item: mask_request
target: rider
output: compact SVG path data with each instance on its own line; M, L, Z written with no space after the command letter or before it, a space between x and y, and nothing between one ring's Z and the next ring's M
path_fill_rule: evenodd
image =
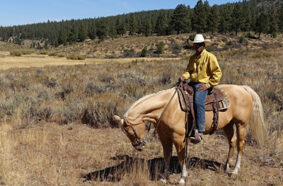
M222 73L216 57L205 49L206 46L210 45L210 40L204 38L202 34L196 34L194 40L195 41L189 41L189 44L194 47L195 53L190 58L187 67L186 72L178 80L184 82L182 81L190 79L189 85L193 87L194 93L194 105L196 121L197 128L194 132L194 136L190 139L195 143L199 143L198 142L202 141L202 134L205 130L205 110L204 103L206 99L208 93L212 88L214 86L218 84L222 76Z

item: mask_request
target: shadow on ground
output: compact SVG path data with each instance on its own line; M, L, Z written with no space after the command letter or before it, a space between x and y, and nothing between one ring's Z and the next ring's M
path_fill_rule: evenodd
M149 160L142 159L138 158L134 158L127 155L121 155L116 157L110 158L116 160L123 160L120 164L114 166L108 167L104 169L95 171L88 174L84 176L83 175L84 181L88 181L92 180L97 181L108 181L113 182L120 181L123 175L130 173L138 169L138 168L147 166L149 177L149 179L154 180L158 180L164 171L164 159L160 157L161 158L156 158ZM187 168L198 167L209 170L214 171L218 170L221 166L221 163L214 161L201 159L196 157L188 158L187 164ZM178 158L175 156L171 158L170 165L170 173L181 173L181 168L178 161Z

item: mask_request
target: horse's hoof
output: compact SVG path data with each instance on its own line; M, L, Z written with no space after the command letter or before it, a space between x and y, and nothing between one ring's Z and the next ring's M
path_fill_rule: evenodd
M238 170L233 170L231 174L233 175L237 175L238 174Z
M185 182L184 178L181 178L179 182L179 184L183 184L181 185L185 184Z
M165 184L167 183L167 180L163 178L162 177L159 181Z

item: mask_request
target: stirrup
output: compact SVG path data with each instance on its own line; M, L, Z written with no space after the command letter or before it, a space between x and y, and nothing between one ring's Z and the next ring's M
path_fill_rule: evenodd
M200 143L203 139L202 135L200 135L202 134L198 132L198 130L193 131L196 132L193 134L195 135L190 137L190 141L194 144Z

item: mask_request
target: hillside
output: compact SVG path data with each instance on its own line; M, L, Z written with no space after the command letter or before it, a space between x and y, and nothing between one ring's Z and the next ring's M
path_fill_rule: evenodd
M56 48L52 48L51 51L55 52L60 53L66 56L73 53L78 53L84 55L89 58L113 58L136 57L140 57L142 50L146 47L148 51L146 57L183 57L188 55L188 44L187 40L195 34L178 34L180 35L160 36L151 36L147 37L137 36L131 36L101 41L98 40L94 41L90 40L83 43L79 43L67 46L61 46ZM203 34L208 38L212 39L212 45L208 47L208 50L213 51L224 51L244 49L256 49L264 47L273 46L279 46L283 44L283 35L280 35L276 38L271 37L268 35L262 35L262 39L257 39L245 37L246 33L241 33L237 36L235 35L213 34ZM161 53L158 54L158 46L160 43L164 43L164 45Z
M111 59L103 59L104 63L61 66L53 66L26 68L12 68L1 71L0 78L0 144L0 180L3 185L151 185L162 185L158 180L162 170L163 163L162 146L157 139L149 140L143 152L139 152L133 149L130 142L125 135L112 120L113 114L123 115L128 108L138 99L149 94L172 87L184 70L188 61L184 58L175 60L163 59L156 61L131 59L126 63L120 63ZM265 121L269 126L265 145L261 148L256 145L252 137L248 133L240 170L237 176L232 176L222 171L228 151L228 145L226 137L220 132L213 135L204 137L204 143L189 146L188 185L282 185L283 140L282 125L283 121L282 92L283 83L282 70L283 53L282 46L274 46L275 40L269 44L261 43L262 47L253 49L247 48L215 51L223 72L222 84L245 84L253 88L259 95L263 104ZM174 149L172 161L172 173L169 178L169 185L176 185L179 178L179 171ZM25 58L34 59L33 54L28 56L12 57L15 61ZM42 58L52 61L59 57L49 57L42 55Z
M122 37L128 35L140 35L144 36L161 35L168 35L195 32L202 33L228 33L249 32L255 32L260 36L261 33L272 35L274 38L279 33L283 33L283 4L281 1L259 0L241 1L234 3L229 3L217 6L211 6L208 1L199 0L196 5L192 8L183 4L179 4L175 9L163 10L156 10L136 12L120 15L90 19L74 20L65 20L58 22L54 21L42 23L5 27L0 27L0 40L17 44L22 45L25 40L30 40L29 47L34 48L45 48L49 46L55 46L71 44L84 41L89 39L93 40L97 39L102 40L112 38Z

